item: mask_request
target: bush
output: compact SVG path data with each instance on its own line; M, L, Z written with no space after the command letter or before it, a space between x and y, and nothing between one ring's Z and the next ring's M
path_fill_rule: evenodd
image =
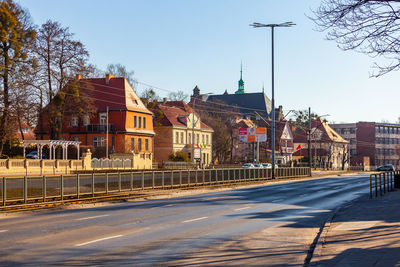
M172 153L168 156L169 161L180 162L189 162L189 159L187 154L181 151L176 151L178 152Z

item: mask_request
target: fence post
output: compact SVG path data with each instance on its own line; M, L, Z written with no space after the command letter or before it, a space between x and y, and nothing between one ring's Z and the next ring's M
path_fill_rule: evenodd
M134 187L133 180L133 171L131 171L130 174L130 186L132 192L133 190L133 185Z
M374 174L371 174L370 177L370 199L372 199L372 175Z
M6 206L6 196L7 192L6 187L6 177L3 177L2 182L2 198L3 206Z
M61 200L63 200L64 190L64 185L63 176L61 173L60 178L60 194Z
M203 186L205 185L205 171L203 168L202 172L202 176Z
M79 174L76 174L76 187L77 195L77 199L79 199L80 187L80 183Z
M228 175L228 181L230 184L231 180L230 173L231 169L227 169Z
M174 171L171 171L171 189L173 189L173 185L174 185L173 181L174 177Z
M209 173L209 183L211 186L211 182L212 172L210 168Z
M155 187L155 174L153 170L152 172L152 189L156 188Z
M224 176L224 170L222 167L221 171L222 183L224 184L225 181Z
M377 174L373 175L375 176L375 193L376 197L378 197L378 193L377 180Z
M106 194L108 194L109 185L108 182L109 181L108 172L106 174Z
M92 171L91 178L91 189L92 197L94 197L95 193L95 187L94 178L94 174Z
M383 192L386 193L386 171L383 175Z
M198 181L198 170L196 170L195 173L195 184L197 187Z
M121 172L118 172L118 184L119 192L123 191L122 190L122 187L121 182L122 184L121 179Z
M191 179L190 174L190 170L188 170L188 187L190 187L190 177Z
M380 195L382 196L383 195L382 188L382 174L379 174L379 187Z
M144 190L144 171L142 171L142 177L141 181L142 185L142 190Z
M182 187L182 170L179 170L179 186Z
M24 185L23 192L24 202L26 205L27 201L27 176L24 176Z
M47 192L46 183L46 176L42 176L42 190L43 202L46 202L46 192L47 194L46 190Z

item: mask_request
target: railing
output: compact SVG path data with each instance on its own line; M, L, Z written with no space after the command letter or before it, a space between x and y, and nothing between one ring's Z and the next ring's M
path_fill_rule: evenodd
M394 185L395 175L400 175L400 171L390 171L388 172L384 172L372 174L370 176L370 198L372 198L374 194L376 198L377 196L378 198L378 190L380 196L383 196L386 192L393 191ZM375 194L372 193L375 188Z
M2 207L13 205L24 204L35 202L62 201L73 198L92 197L96 195L116 193L127 191L150 189L170 189L183 187L212 185L216 184L235 183L268 180L272 179L272 169L251 169L234 168L230 169L217 169L185 170L126 172L81 174L38 176L10 177L4 177L0 178L1 196ZM294 178L311 176L311 172L309 168L277 168L275 178Z

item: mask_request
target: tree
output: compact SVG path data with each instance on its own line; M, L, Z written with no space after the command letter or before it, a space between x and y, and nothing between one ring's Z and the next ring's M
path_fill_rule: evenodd
M311 19L316 23L318 31L327 31L327 39L336 41L340 49L347 50L354 50L368 55L373 57L383 56L391 62L387 64L381 64L375 63L374 66L379 71L371 76L377 77L392 71L400 69L400 41L399 37L400 33L400 27L399 23L400 19L400 6L398 0L323 0L321 4L317 9L313 11L314 16Z
M11 0L5 0L0 3L0 59L0 77L2 80L0 130L0 155L2 155L4 146L5 143L10 140L14 128L11 123L10 108L12 103L10 97L12 89L11 84L12 77L20 66L26 64L30 65L31 59L29 52L36 35L36 31L32 25L29 13Z
M293 114L289 120L289 123L295 126L295 132L297 133L307 131L307 130L309 126L309 114L308 110L296 110L298 111L293 111ZM311 121L312 121L316 120L319 116L315 113L311 113Z
M115 64L111 64L107 65L106 72L106 74L111 74L117 77L124 77L127 79L131 86L136 86L137 83L135 79L134 78L134 71L128 71L124 65L117 63Z
M77 73L87 77L94 68L87 64L89 54L82 43L73 39L74 34L70 33L69 28L63 28L60 23L49 20L40 27L35 47L35 52L38 59L38 63L39 73L37 81L37 88L40 88L40 106L43 107L45 102L49 103L47 112L50 129L50 139L60 139L60 129L56 128L60 121L60 111L56 109L57 104L53 103L53 98L74 78ZM62 91L61 95L66 93ZM41 121L40 125L44 125ZM43 120L41 116L40 120Z
M176 92L170 92L168 95L168 99L172 101L186 101L189 96L189 95L180 90Z

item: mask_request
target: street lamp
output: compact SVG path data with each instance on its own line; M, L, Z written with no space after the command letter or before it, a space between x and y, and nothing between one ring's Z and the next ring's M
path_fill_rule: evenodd
M211 91L210 93L200 94L197 96L193 96L193 105L192 122L192 159L194 163L195 161L194 155L195 147L195 123L194 119L195 107L196 98L199 97L201 97L207 95L213 94ZM201 155L200 156L201 158Z
M297 25L292 22L288 22L277 24L265 24L254 22L254 23L249 25L255 28L271 28L271 39L272 47L271 45L272 55L272 100L271 98L272 106L272 127L271 131L272 131L271 137L272 141L271 147L272 153L272 179L276 178L275 177L275 109L274 88L274 29L277 27L289 27Z

